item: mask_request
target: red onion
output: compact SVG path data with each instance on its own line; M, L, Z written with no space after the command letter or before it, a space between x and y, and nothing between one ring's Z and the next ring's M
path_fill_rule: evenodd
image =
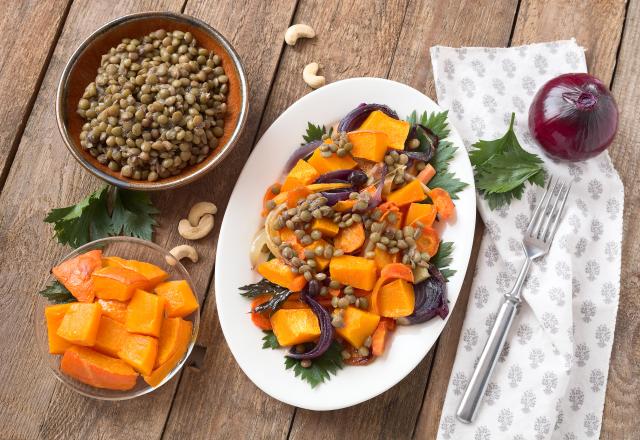
M348 199L350 194L353 190L353 188L342 188L342 189L323 191L321 193L323 197L327 198L327 206L334 206L337 202L342 201Z
M618 110L614 99L607 87L599 79L584 73L572 73L559 76L549 81L539 90L534 98L529 111L529 130L549 156L559 159L578 161L590 158L605 150L612 142L616 133L618 124Z
M398 318L398 323L404 325L410 325L422 323L427 321L438 315L444 320L449 312L447 298L447 291L446 282L440 271L431 263L428 268L430 277L418 284L414 286L415 300L414 312L410 315L402 318Z
M372 209L376 207L382 203L382 194L384 183L388 170L387 166L388 165L384 164L381 170L380 175L380 179L377 187L375 193L371 197L368 203L368 209Z
M346 115L339 123L337 128L338 132L347 132L355 130L359 128L372 111L378 110L395 119L399 119L397 113L386 105L380 104L368 104L362 103L357 107Z
M300 159L304 159L306 156L311 154L316 148L322 144L322 140L315 140L304 145L295 150L289 158L286 163L284 168L284 172L287 173L293 168Z

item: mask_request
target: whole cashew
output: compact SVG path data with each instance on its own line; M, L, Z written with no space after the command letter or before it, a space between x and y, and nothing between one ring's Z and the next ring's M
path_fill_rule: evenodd
M197 240L202 238L209 234L213 228L214 224L214 216L210 214L205 214L198 222L197 226L192 226L188 219L184 219L180 220L178 227L178 231L181 236L186 239L191 240Z
M315 30L308 25L304 24L295 24L288 28L285 34L285 41L289 46L294 46L299 38L315 38Z
M203 201L195 204L190 210L187 218L192 226L197 226L201 218L206 214L210 214L215 215L217 212L217 208L215 204L210 202Z
M184 258L189 258L192 262L196 263L198 260L198 255L196 251L192 246L186 245L179 245L170 250L169 252L174 258L168 256L165 258L168 264L174 266L180 260Z
M307 85L314 89L316 89L324 85L325 85L325 76L318 76L317 73L320 67L318 63L313 62L304 67L303 74L303 79Z

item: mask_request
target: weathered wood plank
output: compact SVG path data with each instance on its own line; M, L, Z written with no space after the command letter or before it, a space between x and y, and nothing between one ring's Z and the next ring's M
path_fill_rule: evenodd
M640 84L638 80L640 73L640 1L634 0L629 3L623 37L612 87L619 106L620 116L618 136L610 151L615 166L625 186L624 231L622 247L622 266L620 300L609 374L601 439L630 440L637 437L640 430L640 401L638 397L640 393L640 311L640 231L640 193L637 189L640 185L640 153L638 149L640 138L638 131L640 120L637 104L640 99Z
M42 222L45 213L53 207L70 204L87 195L88 188L97 187L97 180L89 176L69 155L58 133L54 109L56 87L65 63L82 40L104 22L129 12L158 9L180 11L182 0L148 1L78 1L73 4L45 75L40 92L30 116L0 199L0 249L14 251L0 253L0 333L0 362L3 380L0 386L0 423L3 435L9 438L94 438L107 433L109 437L122 435L132 439L159 435L171 400L172 386L168 386L152 397L117 404L101 403L74 394L56 380L48 370L34 338L33 326L35 293L40 287L51 265L69 250L53 242L51 228ZM36 32L46 33L43 23ZM32 45L41 44L35 36Z
M0 51L2 58L0 65L0 126L0 190L2 190L12 159L41 83L48 64L49 58L57 39L71 0L58 0L44 1L35 0L31 1L4 2L0 21L0 29L7 38L0 39Z

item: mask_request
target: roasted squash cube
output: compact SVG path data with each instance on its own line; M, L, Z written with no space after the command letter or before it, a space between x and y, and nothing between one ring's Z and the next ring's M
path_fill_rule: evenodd
M123 267L139 274L146 278L149 282L146 288L150 289L156 285L164 281L168 278L169 274L159 267L151 263L134 260L125 260L122 264Z
M344 309L343 316L344 326L336 329L336 332L354 347L359 348L363 345L367 337L373 334L380 320L380 316L351 306Z
M151 386L155 387L162 383L165 378L180 362L184 357L190 344L192 332L192 322L181 320L181 324L175 345L175 349L168 359L154 369L150 375L143 376L143 379Z
M402 279L397 279L387 284L383 285L378 294L377 309L381 316L392 318L396 318L408 316L413 313L415 305L415 297L412 284Z
M388 147L399 150L404 150L404 145L410 130L410 123L402 120L395 119L387 115L381 111L378 110L371 112L367 118L359 128L359 130L371 130L384 132L389 137Z
M389 138L387 134L381 131L360 130L347 133L348 139L353 146L351 153L353 157L361 158L375 162L382 162L386 153L389 142Z
M315 256L314 259L317 265L317 270L323 271L328 265L330 260L322 256ZM314 251L319 246L325 247L329 245L324 239L320 239L303 248L306 250Z
M102 257L102 263L103 267L123 267L123 262L124 264L127 260L123 258L116 256L106 256Z
M94 271L102 267L102 250L94 250L85 253L63 262L51 270L53 274L59 282L63 284L78 301L83 302L92 302L94 298L92 275Z
M90 346L94 345L99 327L101 314L101 309L99 303L72 303L64 316L56 333L59 336L76 345Z
M342 256L338 257L333 257L330 262L330 273L331 279L336 280L345 285L349 285L353 287L369 291L373 289L376 281L376 263L372 260L361 257L351 256Z
M168 361L173 355L177 351L181 349L181 335L187 322L181 318L167 318L163 320L159 339L158 354L153 368L156 368Z
M144 375L148 375L152 372L158 352L158 340L154 337L138 334L129 334L124 343L118 352L118 356L127 363L132 366L135 370Z
M331 220L323 217L324 218L316 219L314 220L311 227L313 229L319 230L323 235L329 237L333 237L337 235L339 231L339 226Z
M304 160L300 159L289 173L282 186L281 191L288 191L298 186L310 184L318 178L320 174L313 166Z
M421 201L426 198L426 194L425 194L421 184L418 180L414 180L393 192L387 195L387 201L395 203L398 206L403 206L415 202Z
M391 254L386 251L382 250L375 246L374 251L374 261L376 265L378 272L382 270L382 268L388 264L392 263L396 263L400 261L400 253Z
M165 299L166 316L171 317L185 317L198 309L199 305L196 297L186 280L178 280L166 282L156 286L155 293L160 297Z
M328 158L323 157L319 148L314 151L314 152L308 161L319 173L324 174L332 171L344 169L352 169L358 165L349 154L341 157L334 153Z
M320 327L317 317L311 309L280 309L272 315L270 319L273 331L278 341L281 346L290 346L313 341L317 339L320 335Z
M127 306L127 312L125 324L127 331L157 337L159 336L165 309L165 298L142 290L136 290L131 300Z
M124 324L126 320L127 303L115 300L107 300L98 298L96 301L101 306L102 314L112 319Z
M54 354L61 354L72 345L69 341L57 335L57 331L63 319L71 304L66 304L50 305L45 308L45 316L47 327L48 339L49 353Z
M120 350L129 334L126 329L125 325L113 319L103 315L100 319L100 323L94 346L93 347L94 349L110 356L117 357Z
M263 277L272 282L283 287L287 288L292 291L300 291L306 285L306 281L303 276L295 274L291 271L290 267L278 259L275 258L266 262L262 263L258 266L257 270Z
M145 277L134 271L121 267L108 266L97 270L92 274L94 292L97 297L103 299L113 299L121 301L128 301L136 290L148 288L149 282Z
M435 219L436 215L436 211L435 206L431 204L411 203L409 207L405 221L405 226L411 226L414 222L419 221L425 226L431 226Z
M110 357L88 348L76 346L73 346L66 350L60 364L60 368L63 373L93 387L117 390L127 390L132 389L135 385L138 374L128 364L121 360Z

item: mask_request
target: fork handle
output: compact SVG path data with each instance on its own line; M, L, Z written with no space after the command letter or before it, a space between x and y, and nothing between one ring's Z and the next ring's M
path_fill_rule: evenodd
M505 342L519 305L520 301L519 297L515 297L511 294L507 294L499 310L497 317L485 346L480 357L477 365L466 389L456 415L459 420L465 423L472 423L475 418L483 396Z

